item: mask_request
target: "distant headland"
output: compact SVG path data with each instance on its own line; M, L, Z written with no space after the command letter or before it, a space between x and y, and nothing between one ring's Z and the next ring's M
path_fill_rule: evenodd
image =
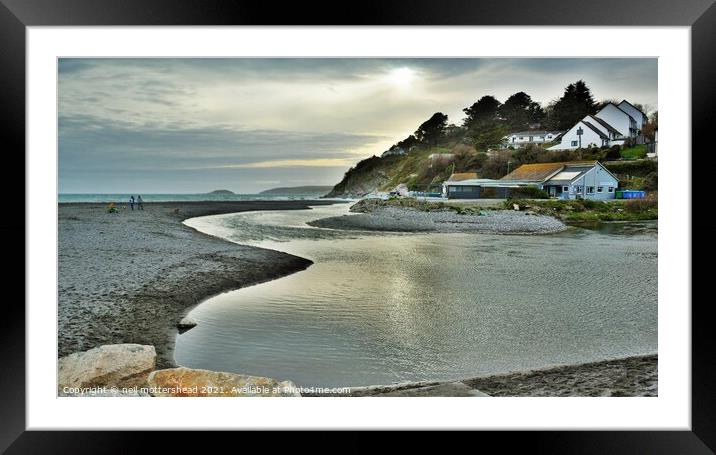
M223 189L218 189L220 190L215 190L208 193L207 194L231 195L235 194L235 193L229 190Z
M263 191L258 194L288 195L294 195L317 194L323 195L326 194L334 188L331 186L299 186L295 187L285 187L275 188Z

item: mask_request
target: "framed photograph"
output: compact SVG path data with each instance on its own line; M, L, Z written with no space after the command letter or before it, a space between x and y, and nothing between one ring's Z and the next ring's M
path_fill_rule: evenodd
M0 9L6 148L24 171L26 225L8 222L5 235L24 234L24 271L11 270L9 280L25 280L25 309L13 304L5 322L2 449L10 453L96 452L123 438L116 430L478 430L495 442L517 429L524 447L555 453L714 453L713 347L703 303L692 303L692 155L713 112L713 47L716 10L709 0L671 4L646 2L502 2L495 4L369 2L348 13L296 5L276 10L243 2L150 2L3 0Z

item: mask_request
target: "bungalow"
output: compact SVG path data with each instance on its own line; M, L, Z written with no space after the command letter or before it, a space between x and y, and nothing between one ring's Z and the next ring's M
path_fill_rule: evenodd
M557 131L522 131L509 134L503 138L503 142L508 146L514 146L518 147L533 143L540 143L551 142L557 139L560 133Z
M545 190L552 197L558 197L564 199L590 199L599 200L614 199L619 180L600 163L596 161L586 161L582 162L524 164L499 180L485 179L470 179L458 181L446 181L443 185L443 194L449 199L507 198L520 189L526 187L534 187Z
M448 179L442 184L442 197L447 197L447 186L450 182L454 182L467 180L471 180L478 179L478 174L475 172L462 172L458 173L452 173Z
M529 181L547 192L550 197L557 197L563 199L583 199L606 200L615 198L615 191L618 186L619 180L598 161L584 161L580 162L524 164L514 171L505 176L500 180L521 182Z
M460 181L464 180L473 179L477 179L479 175L475 172L461 172L459 173L454 173L448 178L446 182Z
M599 147L603 146L622 145L628 140L632 140L638 143L643 143L643 137L640 132L646 116L624 99L618 106L610 102L594 115L587 115L569 130L561 136L561 142L547 150L567 150L594 146ZM628 112L638 112L638 121Z
M490 179L469 179L460 181L448 182L443 182L443 197L450 199L486 199L493 198L504 199L509 197L518 188L529 186L536 186L533 182L506 181Z

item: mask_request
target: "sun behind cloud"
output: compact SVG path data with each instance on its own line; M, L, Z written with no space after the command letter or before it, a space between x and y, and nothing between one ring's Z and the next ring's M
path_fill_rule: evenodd
M397 87L402 88L406 88L410 87L417 77L417 72L407 67L401 67L393 69L389 72L386 78L389 82Z

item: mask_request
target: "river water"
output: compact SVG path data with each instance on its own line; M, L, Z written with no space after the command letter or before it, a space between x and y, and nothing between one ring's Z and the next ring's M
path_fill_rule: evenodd
M189 314L199 325L177 337L175 356L178 365L288 379L301 386L357 386L408 381L458 379L487 374L657 352L657 223L615 225L599 230L573 228L555 235L425 234L354 233L308 227L305 221L347 213L347 203L296 211L252 212L190 219L185 223L202 231L234 241L291 253L315 261L308 269L277 280L221 294L202 303Z

